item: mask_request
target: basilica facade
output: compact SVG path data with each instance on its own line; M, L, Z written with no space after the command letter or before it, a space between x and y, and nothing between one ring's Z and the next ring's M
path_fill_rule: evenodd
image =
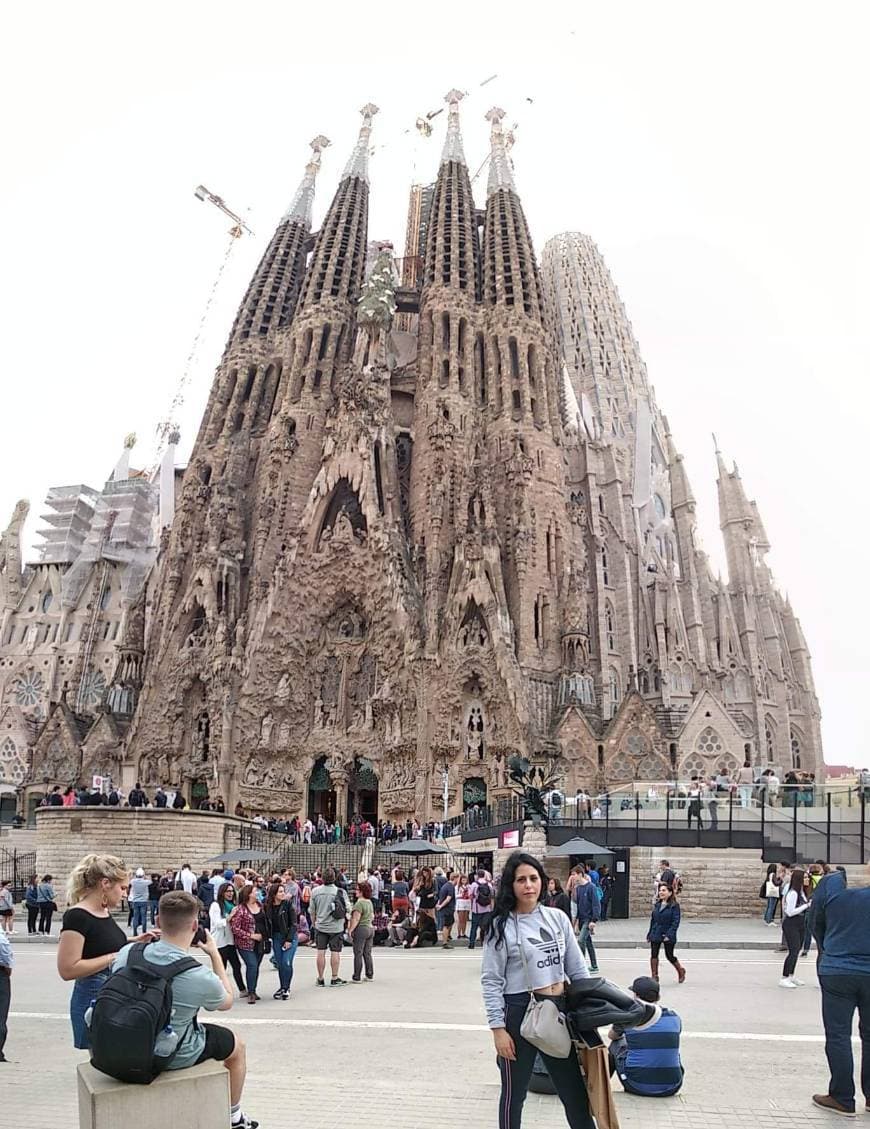
M540 270L517 188L501 109L490 110L491 146L485 208L475 203L460 131L460 92L450 91L443 152L434 185L413 195L406 255L398 272L391 245L368 242L369 151L376 106L364 107L359 137L318 230L312 234L312 203L326 138L316 138L304 177L241 301L158 557L125 618L98 718L104 727L117 717L120 685L130 689L115 749L125 780L177 785L193 799L220 795L230 811L400 818L457 812L508 795L507 761L515 752L553 766L567 792L735 770L741 762L822 772L819 714L806 642L764 561L769 545L758 510L718 452L720 513L729 581L715 579L695 532L695 503L676 442L657 406L624 309L596 246L585 235L563 234L546 244ZM44 730L73 709L54 694L15 779L17 788L68 782L69 772L46 770ZM7 548L3 572L9 622L19 616L14 554ZM142 658L125 682L117 672L124 646ZM0 678L2 707L18 692Z

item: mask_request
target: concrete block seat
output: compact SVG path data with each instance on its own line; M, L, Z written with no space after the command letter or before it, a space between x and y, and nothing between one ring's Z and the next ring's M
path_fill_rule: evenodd
M186 1069L165 1072L149 1085L136 1085L120 1082L97 1070L88 1062L77 1066L78 1083L79 1129L120 1129L123 1125L140 1129L165 1129L171 1125L183 1124L186 1129L226 1129L230 1120L229 1089L229 1073L220 1062L209 1061Z

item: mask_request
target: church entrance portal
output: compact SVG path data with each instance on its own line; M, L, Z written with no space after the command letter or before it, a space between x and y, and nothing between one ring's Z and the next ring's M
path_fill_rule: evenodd
M371 762L364 758L357 758L354 762L353 770L349 778L347 819L349 823L356 814L376 826L378 819L378 793L379 781Z
M336 795L326 765L326 756L318 759L313 768L309 779L308 802L308 818L315 822L319 814L329 821L334 821L336 816Z

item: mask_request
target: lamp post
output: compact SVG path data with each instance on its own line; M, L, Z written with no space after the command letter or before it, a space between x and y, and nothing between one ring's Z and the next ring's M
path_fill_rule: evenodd
M442 789L443 811L443 822L447 822L448 814L449 790L449 769L446 763L442 773Z

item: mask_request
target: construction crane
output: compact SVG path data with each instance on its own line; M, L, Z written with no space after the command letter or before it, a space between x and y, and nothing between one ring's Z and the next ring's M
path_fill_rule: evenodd
M228 207L224 199L201 184L194 189L194 195L201 201L210 203L231 219L233 225L228 232L230 238L223 258L201 316L198 327L167 413L156 428L155 455L146 475L150 480L156 472L170 437L177 429L177 418L183 404L202 334L233 247L243 234L253 235L254 233L241 216Z

